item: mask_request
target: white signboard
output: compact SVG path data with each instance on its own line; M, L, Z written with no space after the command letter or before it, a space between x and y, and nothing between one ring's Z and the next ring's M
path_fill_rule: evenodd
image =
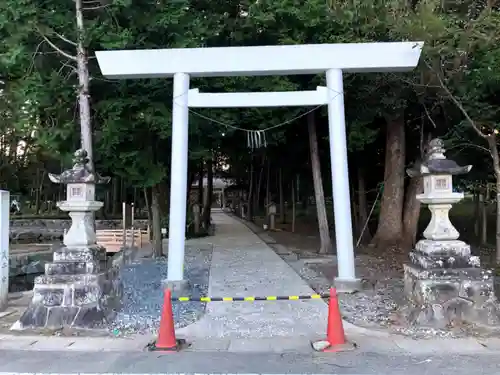
M8 191L0 190L0 311L4 310L7 306L9 281L9 228L10 224L9 219L10 199L10 195Z

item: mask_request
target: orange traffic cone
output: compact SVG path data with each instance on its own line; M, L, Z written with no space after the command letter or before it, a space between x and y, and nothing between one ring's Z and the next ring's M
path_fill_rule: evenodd
M330 288L330 296L328 308L327 336L325 340L318 341L312 344L315 350L323 352L339 352L354 349L354 345L347 342L345 336L342 320L339 307L337 294L335 288Z
M150 350L157 351L178 351L185 342L184 340L177 340L175 336L175 331L172 307L171 294L170 289L166 289L164 295L164 301L160 324L157 341L150 346Z

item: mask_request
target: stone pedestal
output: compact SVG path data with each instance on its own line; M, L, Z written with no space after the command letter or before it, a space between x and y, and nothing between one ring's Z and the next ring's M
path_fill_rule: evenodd
M435 328L443 328L451 324L464 322L491 325L496 325L500 323L500 317L496 308L496 303L494 295L494 281L492 271L480 269L479 257L470 255L470 246L461 241L455 240L442 241L422 240L417 243L415 250L410 253L410 263L404 266L404 281L405 293L410 302L406 317L409 323L421 326L427 326Z
M120 303L122 290L117 268L108 268L105 260L106 256L102 248L95 246L79 247L68 247L64 246L54 252L53 262L45 265L45 275L36 277L35 282L32 301L27 309L12 329L43 328L56 330L63 328L97 328L113 316L114 310Z
M122 289L117 268L107 266L105 249L96 245L96 235L93 223L94 212L101 208L103 204L94 200L95 183L99 183L99 178L86 168L86 154L77 150L74 168L58 176L50 175L52 182L67 183L67 201L59 202L58 207L64 211L68 211L72 221L71 227L65 235L63 245L53 253L53 262L45 264L45 274L35 278L32 300L28 308L11 329L42 328L50 329L73 328L91 328L98 327L112 316L121 299Z
M267 207L267 211L269 226L269 230L274 231L276 228L275 222L276 222L277 207L275 203L273 202L271 202Z

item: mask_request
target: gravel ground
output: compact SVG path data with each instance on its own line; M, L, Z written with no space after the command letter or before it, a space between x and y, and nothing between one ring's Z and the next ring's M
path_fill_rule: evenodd
M419 339L435 337L445 337L454 338L471 336L486 337L493 335L494 331L466 325L451 327L447 329L438 329L408 326L401 317L401 312L405 307L405 301L403 291L403 280L399 270L384 270L383 261L375 257L365 256L357 256L356 265L357 274L363 279L363 290L354 294L339 294L339 304L344 318L351 323L365 328L388 331ZM318 257L307 259L298 259L281 254L282 258L316 291L320 293L327 293L331 285L336 268L336 262L335 257Z
M167 258L155 259L141 259L123 269L121 275L124 287L123 305L113 323L108 326L109 330L115 335L124 335L137 333L142 334L156 333L158 329L163 301L163 295L162 280L167 278ZM209 276L212 253L212 249L204 249L188 247L185 254L185 278L190 282L191 291L188 295L196 296L207 295ZM174 321L177 328L186 326L196 321L204 314L206 303L192 302L173 302L173 309Z

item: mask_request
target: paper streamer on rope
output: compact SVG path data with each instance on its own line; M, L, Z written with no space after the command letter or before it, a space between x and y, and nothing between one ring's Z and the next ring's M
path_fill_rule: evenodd
M254 149L263 147L267 147L267 142L265 133L266 132L257 130L258 131L247 131L247 147L253 150Z

